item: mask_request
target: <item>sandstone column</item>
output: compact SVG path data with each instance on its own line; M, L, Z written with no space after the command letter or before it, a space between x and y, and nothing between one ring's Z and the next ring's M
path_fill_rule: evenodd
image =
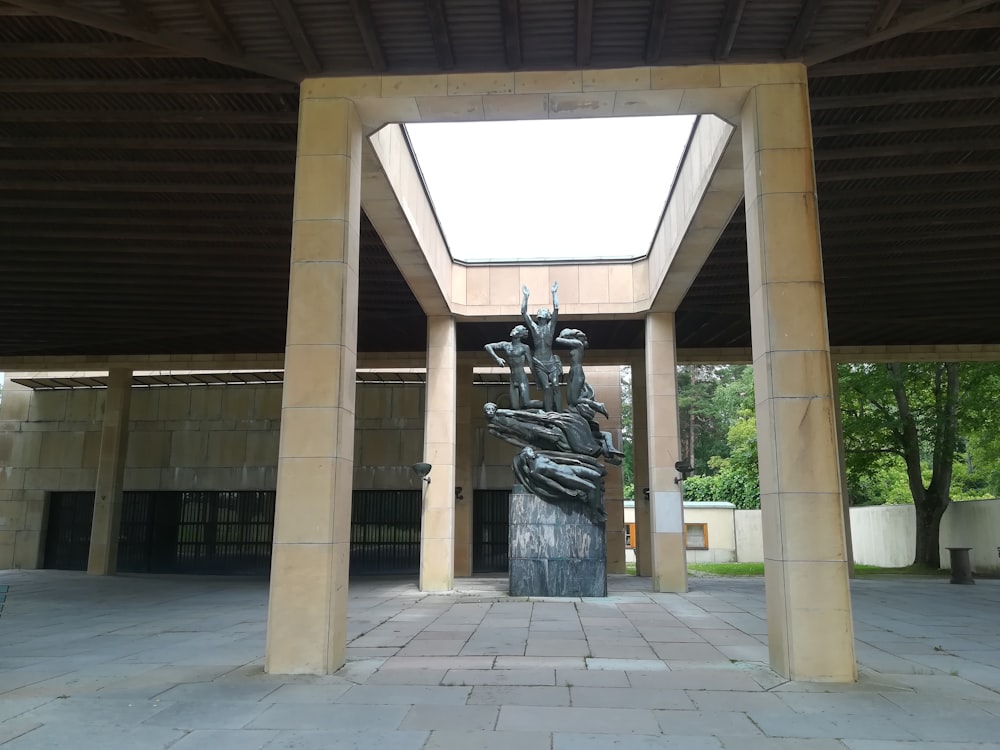
M650 525L650 501L643 490L649 488L649 471L646 367L644 358L636 357L632 362L631 368L632 388L632 424L635 521L637 575L647 577L652 576L652 539Z
M473 476L472 461L475 436L473 431L474 395L474 377L473 362L471 358L463 358L459 363L457 371L456 448L455 457L455 486L460 489L461 498L455 497L455 551L454 576L472 576L473 560Z
M110 370L108 388L105 396L104 419L102 429L87 573L93 575L112 575L116 572L118 543L123 497L124 477L127 449L131 395L132 370L115 368Z
M763 526L770 666L793 680L853 681L856 675L837 444L816 197L806 70L801 66L801 83L759 84L748 95L742 116L753 352Z
M673 465L680 459L680 449L676 381L675 316L671 313L649 313L646 319L646 373L648 433L648 455L650 498L650 513L653 590L659 592L683 592L687 590L686 555L683 520L683 505L680 485L675 481L678 475Z
M420 591L447 591L452 589L454 576L455 526L456 407L457 361L455 320L449 316L428 316L427 369L424 436L424 460L432 465L429 483L424 483L419 584Z
M834 413L836 421L836 430L838 457L842 495L843 518L845 537L845 554L848 566L848 576L853 579L855 575L853 554L852 531L850 513L850 496L847 481L846 461L839 382L839 376L836 364L831 364L832 378Z
M265 666L267 672L323 674L336 671L345 661L355 402L362 127L351 100L302 97L300 103L285 368Z

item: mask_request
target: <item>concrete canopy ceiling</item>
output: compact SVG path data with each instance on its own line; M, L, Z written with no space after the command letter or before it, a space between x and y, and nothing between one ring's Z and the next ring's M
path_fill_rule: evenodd
M801 60L808 63L831 344L837 347L1000 344L1000 246L1000 4L973 0L633 0L424 0L279 0L251 3L235 0L78 0L68 2L0 1L0 320L0 358L21 355L283 352L299 80L312 75L405 74ZM693 350L749 347L749 314L744 221L738 210L677 312L679 346ZM412 351L424 348L424 315L368 221L362 226L360 343L369 351ZM589 321L593 348L638 348L643 340L641 321ZM460 346L475 350L510 326L460 325Z

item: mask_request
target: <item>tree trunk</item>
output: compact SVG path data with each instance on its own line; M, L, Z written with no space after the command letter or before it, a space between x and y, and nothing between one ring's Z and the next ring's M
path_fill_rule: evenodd
M943 499L926 496L922 503L915 504L916 516L916 547L914 564L937 569L941 568L940 553L940 530L941 520L948 505L948 497Z

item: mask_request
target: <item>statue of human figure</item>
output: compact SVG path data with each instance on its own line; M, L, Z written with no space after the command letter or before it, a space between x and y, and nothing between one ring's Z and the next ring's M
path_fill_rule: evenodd
M576 408L581 415L591 421L597 412L608 418L608 413L603 403L595 400L595 393L593 387L586 381L583 365L583 353L588 344L587 335L579 329L567 328L559 332L556 342L570 348L570 365L567 378L567 400L569 405Z
M523 294L521 312L526 326L532 335L533 351L531 366L537 385L542 390L544 409L551 412L562 412L562 401L559 388L562 371L562 363L552 350L558 314L558 300L557 295L558 281L551 286L553 308L551 312L546 308L539 309L534 320L527 312L529 290L527 286L522 287Z
M543 499L555 501L571 498L580 501L601 520L607 519L603 501L605 468L593 458L555 453L540 452L527 445L514 459L513 467L516 479L532 493Z
M510 367L510 385L509 389L511 409L516 410L541 408L544 402L530 399L529 384L526 369L532 365L532 350L524 341L530 333L524 325L517 325L510 332L511 340L493 343L485 345L485 349L499 365Z

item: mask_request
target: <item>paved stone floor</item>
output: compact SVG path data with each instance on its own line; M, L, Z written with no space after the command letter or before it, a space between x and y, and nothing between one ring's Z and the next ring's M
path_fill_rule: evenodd
M445 749L579 750L629 748L839 750L1000 749L1000 581L980 580L976 586L951 586L946 579L862 579L852 583L860 680L851 686L787 682L767 667L762 579L692 578L688 595L651 594L648 580L613 576L607 600L510 600L503 579L461 579L454 595L422 595L409 580L359 580L351 582L349 663L336 676L269 676L262 671L267 587L261 579L134 576L100 578L60 571L0 571L0 587L10 586L0 620L0 748L225 750L351 748L378 750Z

